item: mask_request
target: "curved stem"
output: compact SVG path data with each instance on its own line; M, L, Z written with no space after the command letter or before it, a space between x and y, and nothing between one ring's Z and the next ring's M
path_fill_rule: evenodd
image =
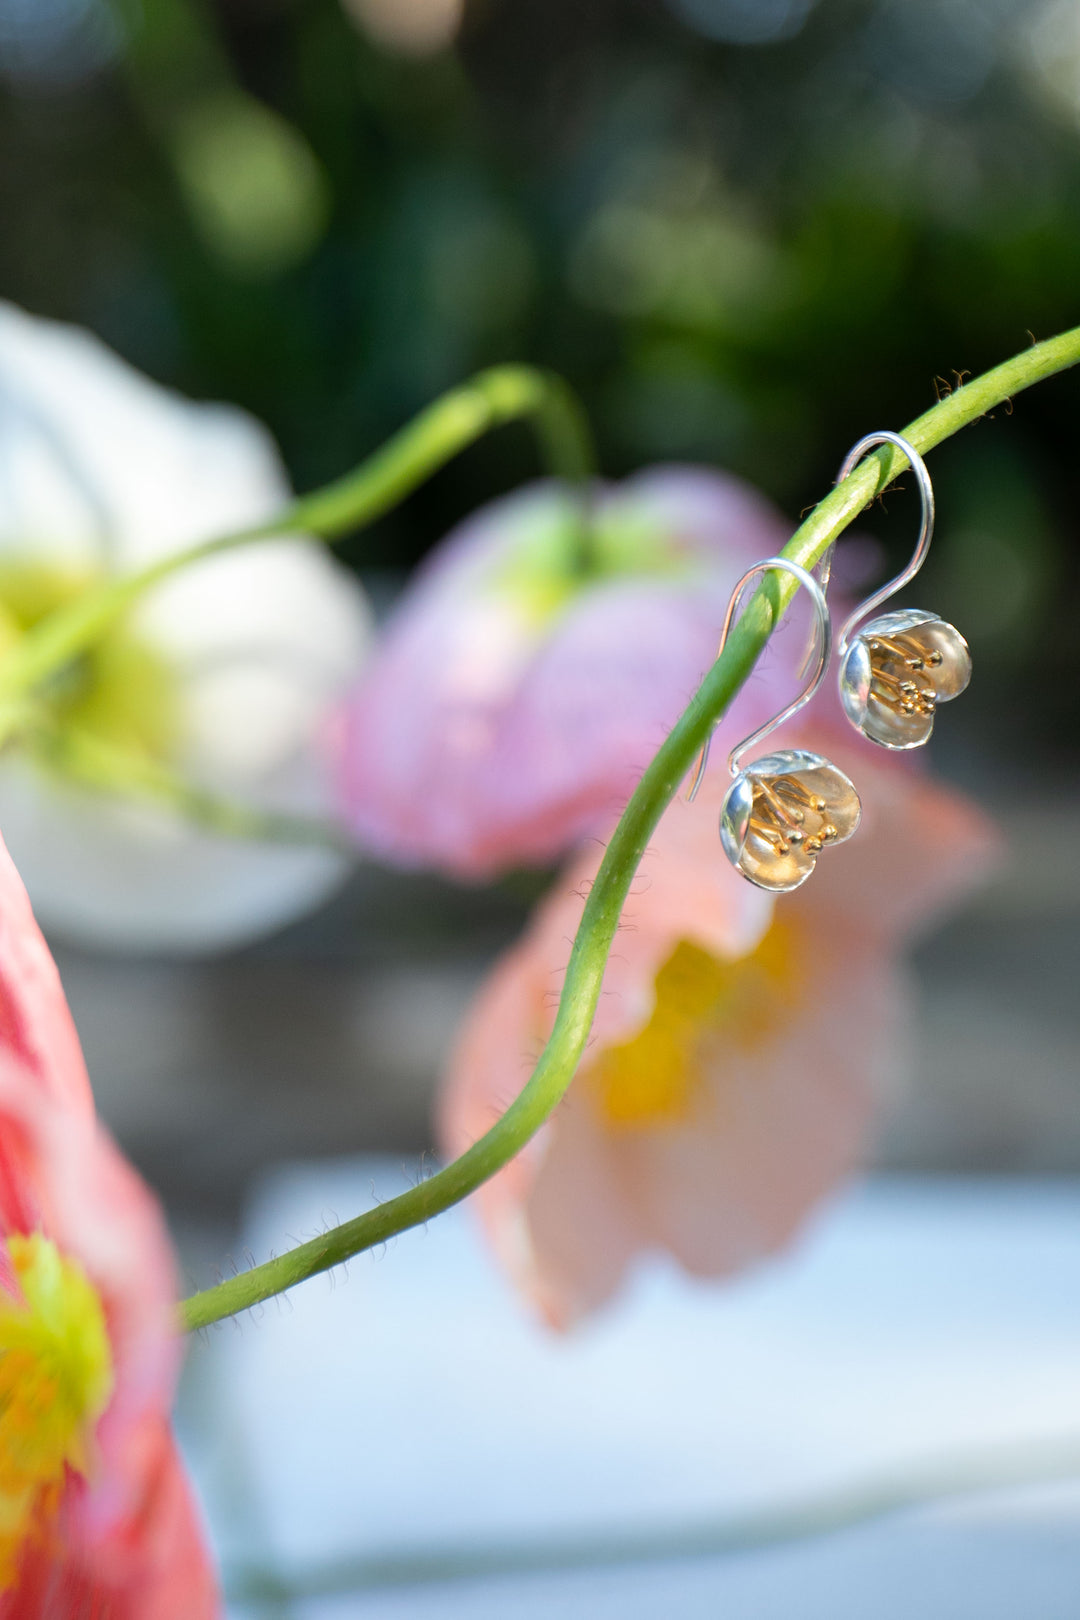
M781 615L799 588L797 581L770 575L754 595L703 683L645 771L609 843L586 902L572 950L553 1030L528 1083L498 1121L466 1152L422 1184L284 1254L189 1298L179 1308L184 1328L201 1328L253 1305L435 1216L473 1191L511 1159L544 1122L566 1092L585 1047L601 987L605 964L629 887L657 823L708 737L754 666ZM1080 361L1080 327L1035 347L963 386L902 431L917 450L926 451L1024 387ZM891 444L874 453L827 496L795 533L781 554L810 569L865 506L908 464Z
M198 561L259 540L303 533L333 540L364 526L389 510L441 466L493 427L521 418L534 422L549 470L581 491L583 508L594 467L592 441L586 417L570 387L555 374L520 365L490 369L436 401L349 475L291 503L264 523L210 539L163 558L134 574L87 592L36 625L0 664L0 741L8 735L7 714L11 704L94 644L153 586ZM583 518L581 549L585 548L587 526Z
M269 844L320 848L344 856L356 857L356 846L345 831L324 818L260 808L210 791L189 780L158 761L112 744L84 730L60 725L38 715L19 729L40 763L73 784L103 796L148 802L170 811L178 817L219 836Z

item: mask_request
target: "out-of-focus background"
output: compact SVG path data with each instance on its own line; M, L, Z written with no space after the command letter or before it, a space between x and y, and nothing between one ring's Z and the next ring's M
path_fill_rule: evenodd
M491 362L529 360L565 373L588 406L609 477L664 460L722 466L758 484L793 521L826 490L847 447L870 428L902 426L964 377L1080 320L1080 6L1065 0L0 0L0 297L91 328L138 368L194 397L235 400L270 425L299 491L343 473L439 392ZM951 1175L932 1192L852 1206L799 1269L711 1294L663 1283L567 1351L540 1345L453 1215L432 1240L415 1233L342 1301L320 1289L191 1355L185 1419L219 1545L245 1559L340 1557L472 1528L558 1526L586 1493L597 1513L690 1514L715 1501L717 1458L742 1481L833 1481L831 1469L943 1443L1059 1430L1077 1404L1075 1195L1048 1187L965 1191L959 1177L1080 1172L1080 1012L1076 996L1080 878L1076 713L1080 377L1049 381L933 453L939 533L918 597L968 635L977 672L969 693L940 717L932 764L999 817L1008 850L995 881L917 952L906 1087L889 1100L875 1154L886 1170ZM382 1151L411 1168L430 1142L429 1100L452 1034L487 963L521 928L539 878L470 890L365 864L324 909L256 946L201 961L112 955L53 941L104 1116L167 1202L191 1284L350 1211L366 1172L271 1170L283 1161ZM803 1563L732 1564L676 1605L663 1567L633 1585L640 1612L749 1613L906 1614L1072 1614L1077 1544L1023 1520L1015 1558L990 1521L931 1553L920 1529L836 1563L834 1596L813 1609ZM518 426L488 437L343 551L381 609L457 519L536 472L535 445ZM521 1607L517 1588L361 1610L365 1615L639 1613L598 1586L569 1606ZM908 557L917 513L911 488L865 519L894 565ZM523 1411L521 1366L538 1393ZM382 1161L380 1196L401 1183Z
M520 358L563 371L588 404L609 476L665 459L721 465L759 484L793 520L826 489L847 446L869 428L902 425L959 380L1080 319L1080 9L1070 0L483 0L206 0L0 0L0 293L34 311L87 325L148 374L196 397L236 400L270 425L301 491L344 471L436 394L485 364ZM978 678L938 727L933 763L1000 815L1011 853L996 883L917 955L918 1008L907 1093L893 1100L878 1152L884 1165L936 1171L1080 1170L1080 1043L1075 986L1080 889L1075 716L1080 381L1049 381L933 454L940 534L919 595L969 636ZM366 867L324 911L257 947L198 964L110 957L55 943L105 1117L172 1206L200 1281L225 1248L250 1176L285 1155L425 1147L434 1074L473 984L525 917L528 886L471 891ZM535 449L523 429L508 429L476 446L344 552L382 605L457 518L535 471ZM910 492L866 520L896 561L908 555L916 514Z

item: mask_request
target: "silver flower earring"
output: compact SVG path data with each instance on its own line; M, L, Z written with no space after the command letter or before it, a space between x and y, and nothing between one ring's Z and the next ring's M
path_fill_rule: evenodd
M861 605L843 625L839 643L839 690L845 712L852 725L873 742L890 749L911 749L925 744L932 733L937 705L955 698L967 687L971 674L971 654L961 633L934 613L916 609L900 610L871 619L856 632L856 626L919 573L928 551L934 528L934 496L928 470L916 449L897 433L882 431L868 434L851 449L842 466L836 482L843 481L866 452L887 441L902 450L915 473L921 497L921 527L914 555L905 570Z
M754 565L736 584L726 613L717 657L722 652L742 594L752 579L773 569L794 575L813 600L817 623L817 665L813 676L795 700L731 751L728 762L733 778L720 812L720 839L725 854L733 866L754 885L773 892L791 892L808 879L822 850L849 838L859 825L861 806L856 790L848 777L824 757L806 750L781 750L740 767L742 756L810 702L823 680L831 655L831 619L819 582L799 565L779 556ZM710 747L707 741L698 761L688 799L694 799L704 776Z

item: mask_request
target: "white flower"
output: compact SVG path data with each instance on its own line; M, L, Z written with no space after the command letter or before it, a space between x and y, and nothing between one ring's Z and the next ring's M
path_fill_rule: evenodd
M233 407L192 403L146 380L86 331L42 320L0 302L0 650L49 609L105 576L128 573L205 538L267 519L290 497L272 439L256 421ZM260 542L194 565L153 590L123 625L50 695L56 711L92 737L178 771L208 790L254 805L319 814L330 800L320 753L329 711L357 668L369 635L369 613L360 589L316 541L289 539ZM94 795L66 783L16 744L0 759L0 826L44 925L84 941L126 948L197 950L237 944L287 921L324 897L342 877L348 863L331 849L235 840L202 832L171 810Z

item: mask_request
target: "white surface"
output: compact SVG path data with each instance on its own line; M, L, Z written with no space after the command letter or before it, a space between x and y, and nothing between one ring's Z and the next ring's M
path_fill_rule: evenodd
M318 1279L193 1349L188 1424L194 1460L224 1557L295 1572L364 1557L671 1526L760 1507L999 1443L1080 1435L1080 1189L1003 1183L880 1183L839 1203L789 1259L728 1288L694 1284L656 1263L616 1309L566 1341L534 1328L494 1270L467 1214L458 1210L329 1279ZM824 1540L707 1560L381 1591L296 1605L297 1620L447 1616L708 1616L856 1620L913 1614L943 1620L1037 1614L1043 1620L1080 1613L1080 1492L1061 1488L912 1515ZM401 1167L352 1163L287 1168L267 1181L251 1212L245 1239L259 1258L331 1223L406 1185Z
M1051 1535L946 1534L904 1528L889 1532L868 1532L763 1555L623 1572L487 1583L416 1593L310 1602L295 1611L299 1620L503 1620L692 1620L902 1620L1076 1620L1079 1556L1067 1540Z

